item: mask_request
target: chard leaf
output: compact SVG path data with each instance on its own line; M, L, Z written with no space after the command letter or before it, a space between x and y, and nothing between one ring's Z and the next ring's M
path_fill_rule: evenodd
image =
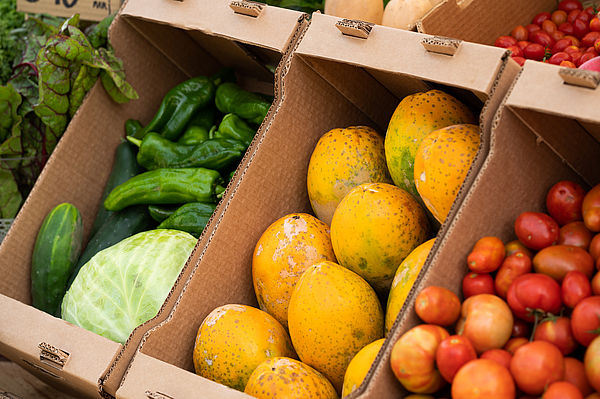
M17 110L22 101L20 95L10 83L6 86L0 86L0 142L2 142L12 135L17 134L20 132L21 117L17 114Z
M116 103L125 103L139 98L137 93L133 87L125 80L125 73L123 67L122 61L114 55L114 53L103 48L100 48L97 52L93 62L93 66L99 67L102 71L100 75L103 86L107 92Z
M15 180L11 171L0 167L0 218L14 218L19 210L22 200L22 198Z

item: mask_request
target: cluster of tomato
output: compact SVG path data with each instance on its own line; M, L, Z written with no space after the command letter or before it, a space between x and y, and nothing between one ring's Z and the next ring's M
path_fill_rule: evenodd
M529 25L524 26L520 25L514 28L509 36L501 36L496 39L495 46L509 49L512 53L512 58L521 65L528 59L547 62L553 64L573 68L578 67L585 62L600 55L600 21L598 11L593 7L584 8L581 2L577 0L561 0L558 5L558 9L552 13L544 12L537 14Z
M514 224L517 240L504 244L498 237L484 237L477 241L466 259L469 271L462 281L463 303L454 292L443 287L431 286L419 292L415 302L416 313L426 324L416 326L401 336L391 351L391 367L396 377L408 391L420 394L445 393L442 389L449 386L453 399L499 398L504 399L539 397L546 399L600 399L600 271L600 189L599 184L587 193L579 184L569 181L560 181L549 190L546 197L547 213L525 212L519 215ZM448 328L453 328L455 335L450 335ZM431 396L414 396L425 399Z

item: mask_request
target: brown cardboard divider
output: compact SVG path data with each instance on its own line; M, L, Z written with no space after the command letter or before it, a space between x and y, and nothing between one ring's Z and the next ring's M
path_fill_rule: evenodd
M472 1L464 0L446 0L436 6L417 23L417 28L419 32L465 40L470 42L493 45L496 38L503 35L509 35L513 28L519 25L528 25L534 16L541 12L553 12L556 8L557 0L547 0L524 1L516 0L476 0Z
M141 398L150 389L174 398L190 397L217 389L218 384L193 374L192 350L200 322L215 308L230 303L257 306L251 278L251 259L257 239L274 220L293 212L311 212L306 189L306 173L310 156L319 137L332 128L356 125L369 125L384 134L393 111L404 96L435 87L453 93L481 114L482 137L486 144L492 116L520 68L500 49L463 42L455 56L428 53L420 43L425 35L375 25L366 39L344 36L335 26L338 18L314 13L310 25L294 50L280 65L277 80L282 100L266 128L254 143L256 150L244 162L208 228L207 244L199 255L187 281L179 281L183 286L171 312L164 321L154 326L145 334L116 395L123 399ZM164 383L138 378L143 370L159 371L173 378L163 378ZM464 187L469 186L489 148L484 144Z
M211 0L178 2L169 0L128 0L109 31L116 54L123 60L128 80L139 94L139 100L123 105L114 104L99 83L92 89L64 134L0 247L0 269L4 273L0 283L0 353L26 368L40 378L62 389L78 392L78 396L99 397L100 378L109 388L112 378L119 382L144 331L166 316L161 313L135 330L123 346L46 314L31 307L30 278L31 255L38 230L47 213L59 203L69 202L77 206L83 217L86 241L100 201L104 186L112 167L115 149L124 137L124 122L131 117L147 123L155 113L165 93L178 83L198 74L211 75L224 66L234 68L243 87L271 94L274 90L273 74L269 72L267 65L277 65L305 14L267 6L258 19L235 14L226 0ZM64 366L58 368L39 357L41 342L69 354ZM175 289L166 299L161 309L170 309L179 292ZM204 242L200 239L186 266L196 263L195 258ZM185 281L190 268L185 266L178 279Z
M460 296L462 280L468 270L466 258L475 242L483 236L497 236L505 242L515 240L514 222L520 213L527 211L544 212L546 192L558 181L568 179L590 187L600 182L600 169L597 162L600 157L600 143L594 139L587 125L597 130L600 125L600 114L591 115L587 112L589 97L595 98L596 105L600 99L600 90L567 87L561 83L553 82L552 76L558 76L559 68L548 64L528 61L502 107L498 111L491 134L491 146L489 154L471 187L467 192L455 218L449 225L446 234L439 238L438 250L431 254L427 261L429 265L421 272L413 289L413 293L405 302L403 313L388 336L383 349L378 356L378 364L371 373L365 396L381 398L398 397L406 392L395 378L389 365L391 349L400 336L411 328L421 323L414 309L415 293L428 286L436 285L448 288ZM544 110L549 101L563 102L563 113L555 109ZM565 96L565 90L569 92L569 97Z

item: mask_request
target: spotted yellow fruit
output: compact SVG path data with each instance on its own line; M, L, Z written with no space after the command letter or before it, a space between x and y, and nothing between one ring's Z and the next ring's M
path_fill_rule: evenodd
M331 242L329 226L313 216L305 213L294 213L282 217L269 226L260 238L256 245L252 260L252 274L254 288L260 308L275 317L283 326L287 327L288 306L292 291L300 275L310 266L317 262L327 260L336 262Z
M318 218L329 225L336 207L345 195L353 188L363 183L378 182L393 183L387 169L384 150L384 139L371 127L358 126L341 129L334 129L321 136L311 156L308 168L307 179L308 194L313 211Z
M435 131L425 137L420 145L415 158L414 178L417 189L426 206L436 219L442 224L445 220L478 150L480 143L479 127L471 124L449 126Z
M266 360L257 367L251 375L244 392L256 398L265 399L277 398L318 399L337 399L338 396L332 384L320 373L311 367L303 363L293 359L284 357L271 358Z
M203 321L198 331L193 354L193 362L196 373L204 377L238 390L243 391L251 374L258 365L268 358L277 357L296 357L288 335L284 328L272 316L258 309L246 305L230 304L216 308Z
M413 249L428 238L428 221L423 209L411 195L404 190L392 185L383 183L368 183L356 187L344 198L335 211L331 226L331 237L333 247L338 263L357 273L370 283L375 289L381 291L389 289L394 275L398 266Z
M360 386L367 374L385 340L382 338L369 344L360 350L354 357L349 364L344 377L342 393L342 397L349 395Z
M355 273L333 262L325 261L309 267L298 281L291 297L288 314L289 329L292 342L301 361L322 373L331 381L337 392L341 393L344 376L348 364L360 349L383 336L383 312L376 294L366 281Z
M397 270L394 277L389 294L388 299L385 317L385 330L386 334L390 331L411 289L429 254L434 243L435 239L431 239L416 247L404 260L400 265Z
M458 124L475 123L475 118L469 109L461 102L452 96L439 90L432 90L406 96L400 103L393 114L388 126L385 139L385 153L388 169L395 185L407 191L418 199L418 194L414 182L414 162L418 147L424 137L433 131L448 126Z

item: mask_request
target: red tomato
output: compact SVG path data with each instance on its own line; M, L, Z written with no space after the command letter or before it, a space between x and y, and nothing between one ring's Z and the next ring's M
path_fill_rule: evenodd
M578 67L582 65L584 63L596 57L596 54L591 52L586 52L577 60L576 64Z
M558 318L547 320L538 325L535 331L534 340L539 341L546 341L556 346L560 350L563 355L567 355L571 353L576 349L578 344L573 337L570 320L565 317L558 317Z
M600 54L600 39L599 39L595 41L594 46L595 51Z
M580 39L582 39L589 31L589 27L588 23L580 19L576 19L573 23L574 36Z
M517 44L519 48L521 48L522 51L526 46L530 44L530 42L528 41L519 41Z
M482 294L470 297L464 301L461 310L461 317L456 326L456 330L457 334L466 336L471 342L477 353L481 353L487 350L492 349L502 348L510 338L512 332L513 322L513 317L509 307L504 301L495 295Z
M510 36L499 36L495 41L494 46L503 48L507 48L511 46L517 45L517 41L514 37Z
M566 35L574 35L574 28L572 23L568 22L564 22L560 24L559 23L558 30L562 32Z
M546 196L546 207L551 217L561 226L571 222L583 220L581 208L585 194L585 191L579 184L572 181L563 180L553 185L548 192Z
M515 399L515 385L510 373L506 368L491 360L487 359L477 359L468 363L459 370L454 379L451 393L453 399Z
M587 228L593 232L600 232L600 184L592 188L585 196L583 200L582 207L582 213L584 222Z
M407 390L417 393L433 393L439 390L445 383L439 372L435 367L436 352L439 345L443 340L449 336L448 332L441 327L433 325L420 325L411 329L401 336L393 346L390 359L391 367L396 377Z
M582 221L574 221L576 222L571 222L565 225L560 228L558 244L561 245L569 245L579 247L587 251L592 239L592 233L587 229Z
M531 258L532 254L530 250L525 247L520 241L516 240L507 243L505 246L506 257L507 257L515 253L520 252Z
M589 25L590 32L600 32L600 18L596 16L591 19Z
M581 42L582 46L589 47L593 47L596 40L600 39L600 31L591 31L593 32L588 32L581 40Z
M545 48L547 47L551 49L555 42L552 38L547 32L543 31L537 31L539 32L535 32L530 35L530 39L533 43L537 43L541 45Z
M560 66L563 67L573 68L577 68L575 64L573 62L569 61L564 61L562 62L561 62Z
M530 43L523 51L523 55L524 53L525 58L540 61L544 58L545 54L545 47L537 43Z
M592 47L588 47L585 51L585 53L593 53L596 57L596 51L595 47L591 46Z
M489 273L498 269L504 260L505 252L504 244L498 237L483 237L477 241L468 256L467 259L468 266L471 271L478 273Z
M574 337L582 345L587 346L597 337L600 332L600 296L591 296L580 301L574 309L571 315L571 324Z
M541 27L542 23L546 20L550 20L551 18L551 14L548 12L542 12L538 14L532 19L532 24L533 24L537 25Z
M510 368L510 362L512 358L512 354L507 351L503 349L491 349L481 354L480 358L492 360L505 367L508 369Z
M511 56L511 57L514 61L518 63L518 65L523 66L526 60L525 58L518 56Z
M519 215L514 224L517 238L527 247L536 251L555 244L558 240L559 236L559 228L556 222L549 216L543 213L537 212L524 212Z
M580 20L587 24L589 24L589 23L593 16L589 13L584 11L585 12L581 12L577 15L576 20Z
M444 340L440 343L436 353L436 364L442 376L446 381L451 383L459 369L468 362L477 358L477 355L471 343L466 337L458 335L452 335Z
M584 399L583 395L578 388L574 385L568 382L564 381L559 381L552 383L544 393L541 399Z
M512 338L518 337L522 337L529 338L531 331L530 324L525 322L525 321L519 319L515 319L514 321L513 328L511 335Z
M516 338L512 338L507 342L503 348L503 349L507 351L513 356L516 351L518 349L529 342L528 338L522 337L518 337Z
M532 268L532 263L530 258L521 252L519 252L505 258L495 278L495 288L497 295L505 299L510 286L515 279L523 274L530 273Z
M574 10L583 10L583 6L582 5L579 1L575 0L563 0L558 3L558 9L564 11L568 13Z
M535 24L529 24L524 27L527 29L529 35L536 31L540 31L541 29L541 27Z
M572 44L572 41L569 39L563 39L565 38L558 40L554 45L551 50L553 54L555 54L559 52L562 52L564 49Z
M463 296L465 299L475 295L482 294L495 294L494 287L494 281L490 274L481 274L470 272L464 278L462 282L462 286Z
M600 399L600 393L596 392L593 393L585 397L585 399Z
M523 41L528 39L529 32L527 30L524 26L520 25L516 27L511 31L511 36L517 40L518 41Z
M557 24L556 24L550 19L543 21L542 25L541 26L543 31L548 32L546 33L550 34L554 32L557 31Z
M565 357L564 359L565 371L564 380L576 385L583 395L587 395L592 394L593 390L588 381L586 376L584 364L580 360L570 357Z
M576 20L580 13L580 10L574 10L567 12L567 21L568 23L572 23Z
M515 46L511 46L506 49L510 51L511 51L511 57L521 57L522 59L523 53L523 52L521 48L517 45Z
M566 245L554 245L543 249L536 254L533 259L533 265L536 272L545 274L555 279L560 283L569 271L579 271L585 274L588 278L592 278L595 271L595 267L593 259L587 251L578 247Z
M597 260L600 256L600 234L597 234L593 236L593 237L588 248L589 253L590 253L594 260Z
M586 8L583 11L587 13L590 17L591 18L597 16L598 12L595 8L594 6L590 6Z
M561 31L557 30L551 33L550 32L550 37L553 39L554 43L559 40L563 39L565 36L565 34Z
M560 287L557 282L547 275L534 273L528 273L516 278L509 288L507 295L507 300L510 307L516 316L526 321L532 322L535 318L532 310L540 310L547 313L558 314L561 308L561 292Z
M591 283L592 293L595 295L600 295L600 272L597 272L592 279Z
M570 271L565 276L562 282L561 289L561 296L564 304L572 309L582 300L592 295L592 290L589 278L584 274L578 271Z
M510 370L519 389L528 394L533 395L540 395L546 386L554 382L562 380L564 376L564 362L563 357L559 350L553 345L544 341L535 341L526 344L517 349L513 356L510 366Z
M563 38L569 39L572 41L572 45L577 47L576 51L580 51L579 47L580 45L580 40L576 37L571 35L567 35Z
M417 296L415 302L415 309L418 316L427 324L434 324L442 326L449 326L455 323L460 316L461 304L458 296L451 291L445 288L436 286L429 286L422 290Z
M555 10L551 15L551 19L557 26L561 24L562 23L566 22L567 18L567 12L563 10Z
M583 55L583 53L581 52L575 52L577 53L572 53L571 55L573 59L573 61L572 61L576 66L581 64L579 62L579 61Z
M584 365L587 378L592 387L597 391L600 391L600 338L595 338L590 344L586 350L584 358Z
M572 59L570 55L564 52L557 52L550 57L548 61L550 64L559 65L564 61L571 61Z

